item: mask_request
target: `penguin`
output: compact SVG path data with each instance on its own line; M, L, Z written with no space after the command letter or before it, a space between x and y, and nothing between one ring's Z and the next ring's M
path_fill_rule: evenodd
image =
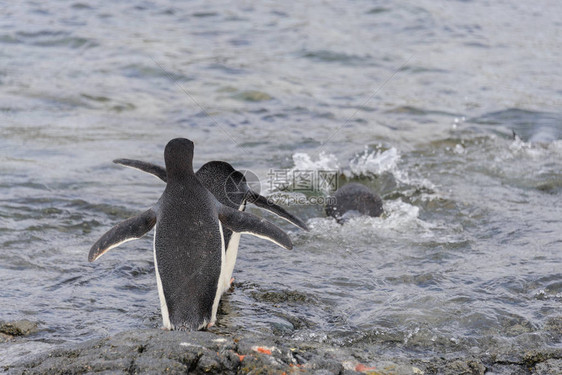
M91 263L113 248L127 241L140 238L154 227L155 231L153 241L154 263L164 328L172 330L198 330L208 328L215 323L218 306L222 291L221 283L224 277L225 247L223 228L227 228L236 233L248 233L271 241L287 249L292 249L292 242L285 232L273 224L248 213L237 210L220 203L201 183L194 173L192 165L194 145L189 139L177 138L168 142L164 153L167 182L164 192L156 204L145 212L119 223L102 236L90 249L88 258Z
M215 197L220 203L241 211L245 211L247 203L252 203L259 207L267 210L302 229L308 231L307 225L300 219L291 214L281 207L269 201L264 197L251 190L243 173L234 169L229 163L222 161L210 161L203 165L196 173L198 179ZM226 257L224 277L222 287L224 293L229 289L233 280L232 276L236 261L241 234L233 232L227 228L223 228L223 232L226 251ZM114 163L133 168L149 173L166 182L167 178L166 169L160 166L138 160L128 159L115 159Z
M366 215L374 217L378 217L383 213L382 200L380 196L364 185L357 183L349 183L337 190L335 194L327 199L327 203L325 207L325 211L327 215L333 217L341 224L349 217L359 215Z

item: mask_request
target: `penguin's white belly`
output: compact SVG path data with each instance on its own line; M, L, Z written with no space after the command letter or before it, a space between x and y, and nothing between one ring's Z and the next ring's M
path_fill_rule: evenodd
M229 289L231 284L231 280L237 257L238 250L240 241L241 233L232 232L228 246L225 250L226 256L223 260L221 269L222 279L222 285L221 294L225 292ZM244 200L238 209L240 211L244 211L246 206L246 202Z
M220 299L223 293L221 286L223 278L224 280L224 275L225 269L224 264L226 263L225 256L225 245L222 225L219 220L218 222L219 229L221 241L221 271L218 280L214 302L212 308L212 312L211 321L208 323L212 325L216 322L216 316Z
M154 233L153 246L154 260L154 264L157 283L158 291L160 302L161 311L163 322L164 328L171 330L173 328L170 321L169 317L169 313L163 290L162 283L158 267L156 255L156 250L155 246L156 238L156 227Z
M226 253L225 261L223 264L223 275L222 283L223 293L227 291L230 287L230 283L235 265L240 241L241 233L233 232L230 239Z

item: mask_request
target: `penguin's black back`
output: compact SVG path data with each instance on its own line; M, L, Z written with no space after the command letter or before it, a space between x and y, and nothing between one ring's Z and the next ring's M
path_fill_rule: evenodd
M215 299L221 268L222 237L220 233L218 216L214 202L214 198L194 177L182 182L169 182L163 194L160 205L159 219L156 227L155 246L158 269L171 323L175 329L197 329L205 320L210 321L212 308Z
M203 186L195 175L192 165L194 145L189 139L177 138L167 143L164 154L167 174L167 185L159 202L158 215L154 243L157 272L166 304L171 328L192 330L200 328L204 323L211 321L213 306L216 299L221 270L223 239L217 209L218 203L212 194Z
M380 216L383 212L382 201L380 197L366 186L356 183L348 183L336 191L336 193L330 198L335 199L335 202L329 202L326 206L326 214L339 220L346 212L352 211L356 211L361 214L376 217Z

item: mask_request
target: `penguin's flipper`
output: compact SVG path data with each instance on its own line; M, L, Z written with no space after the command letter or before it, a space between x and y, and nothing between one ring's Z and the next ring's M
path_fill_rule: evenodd
M219 211L219 220L223 225L234 232L250 234L258 237L263 238L275 243L280 246L290 250L293 246L292 242L288 235L280 228L264 219L262 219L254 215L228 207L217 202Z
M129 159L116 159L112 161L115 162L114 163L133 168L153 175L165 182L167 182L167 176L166 169L160 166L150 163L137 160Z
M128 219L116 225L107 232L91 247L88 258L89 262L92 262L111 249L125 242L136 239L141 237L153 228L156 223L157 219L156 211L151 208L143 213Z
M250 197L248 201L254 204L259 207L264 209L276 215L294 225L304 230L309 231L309 229L305 223L302 220L288 212L283 208L271 202L266 198L252 191L248 191Z

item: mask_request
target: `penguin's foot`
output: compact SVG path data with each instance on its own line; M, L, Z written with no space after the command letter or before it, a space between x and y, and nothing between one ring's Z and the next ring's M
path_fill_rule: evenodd
M208 323L206 327L206 329L208 329L212 327L212 325L213 327L215 323L213 322L209 323Z

